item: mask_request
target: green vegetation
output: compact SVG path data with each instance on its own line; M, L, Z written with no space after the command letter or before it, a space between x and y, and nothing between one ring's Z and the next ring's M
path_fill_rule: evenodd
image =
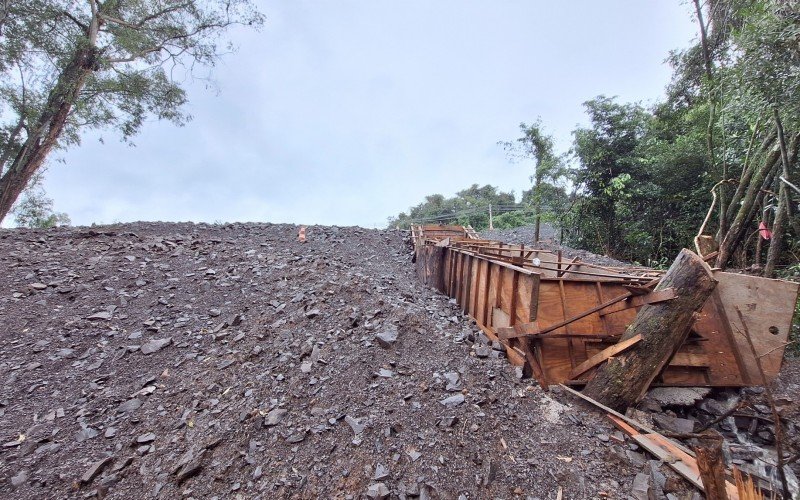
M53 200L46 195L42 182L42 176L43 172L39 171L31 181L21 197L15 205L13 211L14 220L17 226L30 228L45 229L57 226L68 226L71 222L67 214L54 211Z
M543 132L541 121L521 126L522 137L502 144L514 160L532 162L531 189L524 192L520 212L498 216L502 225L531 224L544 217L560 228L566 244L626 260L655 264L671 260L683 246L691 248L700 229L714 239L719 250L715 266L752 267L767 276L785 275L787 267L797 262L800 243L799 194L780 178L799 185L797 158L800 136L800 1L719 0L703 4L693 1L700 31L697 45L669 55L674 74L664 101L648 107L601 95L584 103L590 125L573 131L573 144L568 154L554 153L552 138ZM431 198L392 221L407 224L416 221L460 222L451 209ZM759 222L773 231L771 240L759 238ZM483 218L473 217L476 230L485 226Z
M408 213L402 213L395 217L389 219L389 227L409 228L411 223L432 223L470 225L477 229L483 229L489 226L489 205L493 207L494 213L498 214L504 211L515 210L520 207L516 204L514 193L506 193L498 191L495 187L488 185L481 187L474 184L468 188L460 191L453 198L446 198L440 194L428 195L424 202L416 206L410 208Z

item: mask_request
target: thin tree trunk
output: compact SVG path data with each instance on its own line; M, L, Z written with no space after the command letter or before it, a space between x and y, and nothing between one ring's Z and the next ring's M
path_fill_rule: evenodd
M754 173L734 219L726 233L722 237L716 262L716 267L725 269L731 256L739 246L747 231L747 224L752 218L752 212L763 181L771 172L776 171L780 155L778 151L773 151L765 158L761 167Z
M535 209L535 219L534 242L538 242L540 238L541 209L541 192L540 188L542 180L540 174L539 176L537 171L536 182L536 186L534 187ZM537 170L541 169L541 158L537 163Z
M787 208L785 202L787 195L785 192L786 188L785 184L780 183L777 209L774 223L764 271L764 277L773 278L775 274L775 269L780 256L784 230L785 222L788 217Z
M696 15L700 30L701 46L708 88L708 95L709 115L706 133L706 143L711 169L713 171L716 164L714 141L714 126L716 119L716 107L715 84L713 74L713 65L709 48L707 34L701 6L699 0L693 0ZM728 222L726 218L727 206L726 178L727 174L726 169L723 165L722 182L719 187L718 201L719 203L719 226L717 234L717 241L721 243L724 236L728 231Z
M753 143L759 127L759 122L757 122L750 140L743 170L736 189L730 201L726 211L726 219L730 225L733 221L740 202L746 192L754 172L754 166L752 150ZM775 131L771 128L769 133L761 143L759 151L767 153L770 150L777 138Z
M759 233L756 239L756 243L754 257L754 266L760 269L761 265L762 241L763 239L759 231Z
M781 152L783 178L790 181L789 170L789 166L793 163L794 158L790 159L788 151L782 123L778 110L775 107L773 110L777 133ZM793 217L793 207L790 198L790 193L788 189L782 189L782 195L785 206L787 220L792 226L797 234L800 235L800 228Z
M5 218L33 175L40 169L49 153L55 146L88 75L97 68L97 50L93 45L86 43L78 48L60 75L56 85L51 91L43 111L36 122L23 146L14 159L6 172L0 178L0 222Z

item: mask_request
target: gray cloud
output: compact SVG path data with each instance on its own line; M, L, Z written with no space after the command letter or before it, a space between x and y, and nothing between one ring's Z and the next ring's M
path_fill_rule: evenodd
M516 138L518 123L541 117L562 148L569 146L571 130L584 119L581 102L603 93L627 100L654 100L661 96L671 70L662 63L670 49L688 45L695 33L686 5L628 0L603 2L490 2L476 1L264 2L268 23L260 33L237 29L232 35L240 51L225 58L213 73L221 92L206 89L203 81L189 82L191 121L184 128L156 122L148 123L133 148L118 143L109 131L104 146L91 134L81 146L62 155L67 164L52 163L45 185L58 210L68 212L75 223L145 220L249 220L373 226L435 192L449 195L473 183L490 183L518 193L529 186L527 166L509 163L496 141Z

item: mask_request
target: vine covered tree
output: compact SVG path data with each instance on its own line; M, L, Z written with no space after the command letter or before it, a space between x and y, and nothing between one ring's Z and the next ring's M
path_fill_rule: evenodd
M222 42L222 35L233 25L261 26L264 19L249 0L30 0L19 2L4 0L0 2L0 222L7 216L14 203L54 149L78 144L82 130L111 127L118 129L125 141L136 134L148 115L182 124L188 117L182 109L186 101L186 94L177 77L191 75L196 68L212 66L229 46Z

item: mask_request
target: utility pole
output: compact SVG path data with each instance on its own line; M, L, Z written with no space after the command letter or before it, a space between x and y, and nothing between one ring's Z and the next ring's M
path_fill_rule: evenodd
M489 228L490 230L494 229L493 227L493 223L492 206L493 205L489 204Z

